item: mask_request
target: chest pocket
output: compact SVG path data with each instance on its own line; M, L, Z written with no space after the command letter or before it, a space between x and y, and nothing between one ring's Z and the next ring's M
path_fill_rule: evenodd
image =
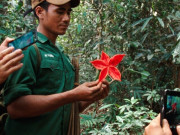
M41 61L40 70L39 78L40 77L41 79L37 82L42 86L38 86L42 88L38 90L40 91L35 91L37 92L39 92L35 94L43 94L41 93L42 91L44 95L57 93L58 90L60 86L60 84L62 85L65 79L65 76L63 70L63 66L61 62L61 61L49 59L45 59Z
M52 72L58 70L63 70L63 65L58 62L60 61L54 60L43 60L40 67L43 69L48 71L51 70Z

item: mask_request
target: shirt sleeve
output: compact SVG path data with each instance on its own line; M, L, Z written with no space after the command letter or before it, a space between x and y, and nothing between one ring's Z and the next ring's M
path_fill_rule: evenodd
M23 51L24 57L22 60L23 65L22 68L15 72L9 76L5 83L4 90L4 102L5 106L6 106L12 102L16 99L22 96L29 95L33 94L32 93L32 90L31 90L36 83L36 78L37 68L37 55L34 46L29 46L27 50Z

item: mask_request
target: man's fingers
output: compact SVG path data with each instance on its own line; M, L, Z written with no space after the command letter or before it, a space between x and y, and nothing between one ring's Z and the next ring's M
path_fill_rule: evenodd
M14 39L8 37L3 41L4 42L0 45L5 46L7 47L9 42L13 41Z
M99 90L94 93L95 101L102 99L104 97L104 93L102 92L103 90L102 86Z
M16 57L20 55L22 55L22 50L19 49L5 56L4 57L3 62L4 64Z
M4 56L6 56L8 54L13 53L11 52L15 49L12 47L10 47L6 49L1 52L0 53L0 60L2 60Z
M98 80L96 81L94 81L86 83L86 86L89 87L97 86L98 82Z
M14 58L10 60L5 64L5 68L7 69L11 68L11 67L16 65L20 63L21 59L25 56L22 54L18 56L17 56Z
M95 93L100 90L101 86L102 88L102 83L101 82L96 85L97 86L90 87L90 90L94 93Z
M103 91L104 97L108 96L109 90L108 85L102 84Z
M179 124L176 128L178 135L180 135L180 126Z
M109 85L109 82L108 81L104 79L102 82L103 83Z
M154 119L151 121L151 125L156 126L158 122L160 125L160 114L158 114L158 116Z
M166 119L163 119L163 130L165 134L166 135L172 135L168 122Z
M108 81L104 79L102 83L105 84L108 91L109 93L109 82Z
M160 114L158 114L158 115L155 119L154 118L155 122L160 122Z
M7 72L8 76L9 75L15 71L19 70L23 65L23 63L18 63L18 64L10 68L9 69Z

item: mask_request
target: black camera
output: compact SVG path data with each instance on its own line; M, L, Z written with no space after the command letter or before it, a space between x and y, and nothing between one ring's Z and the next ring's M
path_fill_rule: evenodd
M180 125L180 92L176 91L166 90L164 91L163 100L163 105L161 115L161 127L162 125L162 121L163 119L167 119L168 122L173 135L177 135L176 125Z
M11 47L11 46L15 48L15 50L18 49L22 49L29 46L33 44L37 41L37 34L36 30L33 30L25 34L11 42L10 42L8 46Z

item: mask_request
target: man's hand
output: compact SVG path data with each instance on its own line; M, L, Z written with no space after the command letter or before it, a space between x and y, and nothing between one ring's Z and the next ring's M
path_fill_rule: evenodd
M168 122L166 119L163 119L163 127L161 127L160 122L160 113L155 119L151 121L151 122L145 129L144 135L172 135Z
M179 124L176 128L178 135L180 135L180 126Z
M6 38L2 44L0 46L0 76L1 74L0 79L0 84L2 84L7 78L10 74L19 69L24 65L21 62L20 64L21 59L25 56L22 54L22 50L19 49L13 52L14 48L13 47L9 47L8 49L8 43L12 41L13 41L13 39L7 38Z
M101 89L100 90L101 94L100 92L100 95L98 95L96 101L99 100L103 99L108 96L109 92L109 85L108 81L104 80L103 80Z
M79 101L79 111L81 112L87 107L94 102L104 98L107 96L108 96L109 92L109 83L105 80L102 81L104 82L93 81L95 82L88 82L81 85L77 87L73 90L73 92L75 96L75 100L78 101Z
M91 82L87 82L75 88L73 91L76 96L76 100L79 101L91 101L93 102L104 98L108 95L109 91L109 83L106 81L101 82L95 81Z

